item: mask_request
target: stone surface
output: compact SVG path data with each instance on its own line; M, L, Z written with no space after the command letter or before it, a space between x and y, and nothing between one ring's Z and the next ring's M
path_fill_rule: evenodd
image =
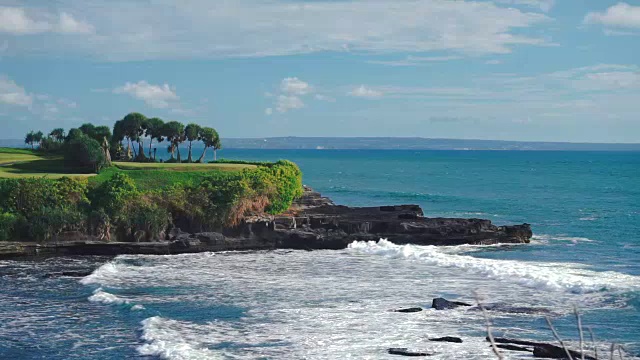
M425 218L422 209L416 205L405 205L355 208L336 205L310 188L305 188L304 196L293 204L289 211L279 216L257 216L248 218L238 226L219 229L215 232L201 232L197 229L179 228L170 229L159 241L132 243L100 241L89 236L82 237L77 234L67 234L54 243L0 242L0 259L56 255L108 255L131 254L170 254L212 251L292 249L314 250L321 249L343 249L354 241L377 241L383 238L397 244L440 245L515 243L529 243L532 233L529 224L509 226L495 226L487 219Z
M388 348L388 353L392 355L398 355L410 357L424 357L434 355L426 352L417 351L413 351L406 348L390 348L389 350Z
M454 309L461 306L468 307L472 306L471 304L463 303L465 302L450 301L443 298L435 298L432 302L432 308L433 308L437 310L441 310Z
M412 313L419 312L423 311L423 309L419 307L415 307L411 308L408 308L395 310L395 312L404 313Z
M440 342L463 343L462 342L464 341L462 339L458 337L446 336L444 337L429 339L429 341Z

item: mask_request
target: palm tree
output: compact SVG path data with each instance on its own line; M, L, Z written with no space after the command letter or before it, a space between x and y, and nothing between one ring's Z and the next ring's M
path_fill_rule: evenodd
M147 126L145 131L145 135L149 138L149 157L151 158L152 145L153 139L156 139L159 143L164 141L163 132L163 127L164 123L161 119L157 118L152 118L147 120ZM155 161L155 154L154 152L153 160Z
M200 135L201 134L200 138L203 142L205 147L202 154L197 162L201 164L204 160L206 152L209 147L214 147L214 161L217 157L216 151L221 148L221 144L219 136L216 130L210 127L205 127L201 129Z
M35 133L32 131L30 131L30 132L26 134L24 142L25 142L25 144L31 145L31 148L34 149L34 137Z
M185 127L185 137L189 142L188 154L188 158L187 162L190 163L192 162L192 142L200 140L200 133L202 129L199 125L191 123Z
M64 129L60 128L55 128L57 129L52 130L50 134L48 135L50 136L55 140L58 142L63 142L65 137L65 133Z
M169 149L171 155L171 159L174 160L174 152L176 148L178 153L177 157L177 161L181 163L181 158L180 154L179 145L184 139L184 126L182 123L175 121L171 121L164 124L162 132L164 137L170 142Z

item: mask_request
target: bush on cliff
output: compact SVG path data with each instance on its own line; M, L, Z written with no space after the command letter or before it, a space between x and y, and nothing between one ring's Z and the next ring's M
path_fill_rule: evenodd
M93 139L85 135L79 135L68 142L64 147L64 162L66 167L75 169L76 171L80 171L88 173L98 173L107 165L104 153L100 143Z
M0 213L0 241L4 241L11 240L14 232L14 228L19 218L15 215L10 213Z
M177 181L170 186L141 192L132 178L122 171L108 171L110 177L88 185L88 180L64 178L59 179L33 178L0 180L0 213L3 217L0 224L0 236L12 239L48 240L57 238L62 233L68 231L83 231L102 239L109 239L112 233L121 241L147 241L160 238L169 227L174 226L189 231L217 230L224 226L233 226L238 224L247 216L266 212L277 213L287 210L294 199L302 194L302 176L298 167L291 162L281 161L277 163L236 172L179 172L191 176L181 177L185 182Z
M49 240L64 231L77 230L83 230L85 222L84 211L88 206L87 193L87 181L67 178L56 179L36 178L27 178L23 179L5 179L0 181L0 213L12 215L12 226L7 228L12 239Z

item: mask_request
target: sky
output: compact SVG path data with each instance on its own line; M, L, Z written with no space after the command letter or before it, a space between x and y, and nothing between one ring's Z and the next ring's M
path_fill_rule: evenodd
M583 142L640 142L640 0L615 1L601 0L138 0L0 0L0 139L23 138L26 131L76 127L85 122L110 126L129 112L138 111L148 116L215 127L223 137L320 136L377 136Z

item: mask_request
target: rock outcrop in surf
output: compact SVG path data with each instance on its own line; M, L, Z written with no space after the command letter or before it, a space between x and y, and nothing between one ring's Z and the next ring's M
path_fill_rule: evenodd
M488 245L500 243L529 243L532 236L530 225L495 226L490 220L453 218L426 218L419 205L404 205L369 207L351 207L336 205L329 199L307 187L304 194L285 214L274 216L256 216L247 218L238 226L221 228L216 232L196 232L192 229L174 228L164 238L156 241L132 243L79 240L77 236L64 240L64 233L59 242L51 244L19 243L0 243L0 258L13 258L22 256L45 255L109 255L132 254L172 254L214 251L291 249L315 250L324 249L343 249L355 241L375 241L384 238L397 244L438 245Z

